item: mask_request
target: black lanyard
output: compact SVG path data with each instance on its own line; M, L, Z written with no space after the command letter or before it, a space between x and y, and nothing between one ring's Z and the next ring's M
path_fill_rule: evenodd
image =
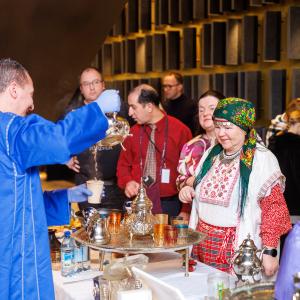
M160 170L159 174L161 175L161 171L163 166L165 166L165 158L167 146L168 132L168 118L169 117L165 116L165 121L164 140L162 152L160 151L155 143L155 141L152 141L150 136L147 132L144 123L141 127L140 125L140 136L139 140L140 164L141 176L143 176L143 166L142 149L143 137L144 133L146 134L149 141L149 143L151 143L154 145L155 149L158 153L161 153L161 161Z

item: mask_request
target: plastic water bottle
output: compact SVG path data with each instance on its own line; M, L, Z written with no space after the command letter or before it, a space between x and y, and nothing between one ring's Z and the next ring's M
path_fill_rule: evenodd
M83 270L82 263L82 253L81 244L76 242L77 241L73 240L74 246L74 272L81 272ZM76 229L72 229L72 233L76 232Z
M87 246L82 244L81 245L82 261L82 269L85 270L91 269L90 268L90 263L89 250Z
M70 276L75 272L74 257L74 242L72 238L71 237L70 231L66 231L64 234L64 237L62 241L61 248L61 272L62 276Z
M73 240L74 244L74 265L75 272L79 272L84 271L90 269L89 251L87 246L84 245L76 242L77 241ZM76 233L76 229L72 229L73 234L75 231Z

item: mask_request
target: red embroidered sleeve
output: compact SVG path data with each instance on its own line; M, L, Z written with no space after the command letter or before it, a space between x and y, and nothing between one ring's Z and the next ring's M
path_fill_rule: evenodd
M280 188L279 183L272 188L270 195L266 197L261 200L260 205L262 212L261 236L263 244L271 247L277 247L279 242L280 236L284 234L290 230L291 226L289 212L287 208L285 200Z

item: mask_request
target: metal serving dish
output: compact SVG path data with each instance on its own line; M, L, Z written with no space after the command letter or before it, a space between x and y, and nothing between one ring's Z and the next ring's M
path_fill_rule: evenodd
M175 251L185 249L194 244L198 243L205 238L205 235L191 229L189 229L188 233L188 237L182 242L171 245L165 245L157 246L154 242L151 236L148 235L139 237L140 236L134 237L131 242L126 231L122 229L120 233L111 235L111 239L109 243L104 245L100 245L89 240L89 237L84 227L73 234L74 239L80 243L84 244L93 249L102 251L111 252L124 253L122 254L131 253L154 253Z

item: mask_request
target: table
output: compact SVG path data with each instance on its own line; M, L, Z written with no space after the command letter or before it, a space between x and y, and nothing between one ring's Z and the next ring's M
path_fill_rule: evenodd
M199 262L198 263L194 272L191 272L189 277L184 277L184 271L181 267L182 260L180 254L170 252L172 253L159 253L147 254L150 260L150 262L145 270L145 271L180 289L187 300L204 300L207 293L207 276L211 273L218 273L222 272ZM80 281L81 282L62 284L62 278L59 271L53 271L54 283L56 300L93 300L93 284L92 280ZM234 277L230 275L231 288L234 288Z

